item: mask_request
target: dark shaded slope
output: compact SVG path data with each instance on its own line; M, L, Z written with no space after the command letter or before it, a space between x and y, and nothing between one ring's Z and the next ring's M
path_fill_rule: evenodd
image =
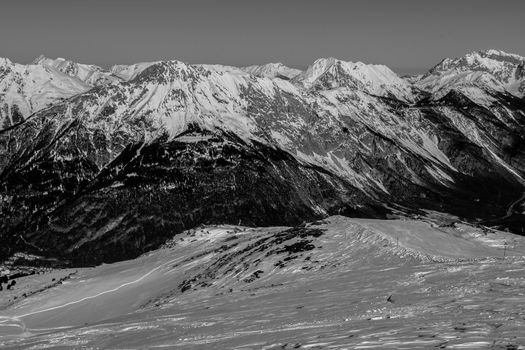
M60 257L81 265L115 261L133 257L157 247L178 232L205 223L227 223L254 226L279 225L295 225L307 220L313 220L324 216L328 213L347 212L359 216L381 217L383 213L378 203L366 197L361 191L322 169L300 163L286 152L257 143L248 144L232 135L221 135L197 131L184 136L184 140L158 140L149 144L140 143L128 145L122 153L95 177L89 180L89 172L80 171L87 182L86 186L78 183L76 192L69 194L63 193L61 202L54 206L55 201L50 201L34 214L29 214L4 229L3 235L14 237L17 244L9 250L3 249L4 258L13 250L24 248L36 253ZM21 171L14 177L4 178L4 186L12 192L17 186L15 178L27 185L29 181L38 182L34 177L24 177ZM41 162L40 171L54 165L54 161ZM44 189L30 187L34 196ZM24 236L23 241L19 242L17 236ZM15 202L25 198L16 197ZM23 247L23 242L32 242Z

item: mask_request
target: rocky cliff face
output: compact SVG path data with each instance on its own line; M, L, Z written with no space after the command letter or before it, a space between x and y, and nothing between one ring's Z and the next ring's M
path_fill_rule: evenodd
M0 193L2 260L19 250L80 264L90 264L133 257L159 245L180 231L204 223L241 223L247 225L291 225L331 214L378 217L394 214L424 214L426 209L444 212L469 220L504 225L512 220L511 230L520 231L515 223L521 220L518 200L525 190L525 102L516 94L523 59L515 55L485 52L455 60L446 60L421 77L406 82L386 67L328 59L318 60L302 74L280 65L243 68L207 65L191 65L173 61L112 67L108 72L99 67L41 58L31 68L52 72L82 88L39 109L20 115L16 123L10 121L0 133ZM488 60L500 62L505 71L480 68ZM17 105L9 95L2 95L1 103ZM12 90L11 74L0 81Z

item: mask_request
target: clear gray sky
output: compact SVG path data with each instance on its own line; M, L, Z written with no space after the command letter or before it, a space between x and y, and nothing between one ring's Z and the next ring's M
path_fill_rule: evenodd
M293 67L304 68L317 58L331 56L346 60L385 64L402 72L428 68L444 57L457 57L474 50L493 48L525 55L525 0L313 0L75 0L3 0L0 9L0 56L22 63L28 63L40 54L107 66L114 64L167 59L177 59L192 63L215 63L235 65L261 64L272 61L279 61Z

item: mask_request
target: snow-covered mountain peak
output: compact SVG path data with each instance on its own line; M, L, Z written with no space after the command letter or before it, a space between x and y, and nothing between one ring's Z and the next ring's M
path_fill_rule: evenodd
M0 59L0 129L4 129L20 122L34 112L49 106L64 99L85 91L89 90L91 86L77 78L68 75L50 66L43 64L35 64L25 65L11 62L9 59Z
M194 70L205 69L204 67L211 67L215 65L192 65L175 59L173 60L166 60L160 61L144 62L128 65L115 65L110 68L111 73L116 76L125 81L137 81L144 82L148 81L152 82L163 83L175 80L188 78L187 73Z
M500 50L490 49L486 50L469 53L472 55L478 55L482 57L485 57L490 58L496 60L514 62L518 61L519 62L523 62L525 61L525 57L512 53L508 53Z
M525 65L525 57L496 50L491 49L489 50L471 52L460 58L447 58L443 60L435 66L416 83L419 88L433 92L441 91L441 95L452 89L460 89L466 86L475 86L485 90L504 91L511 93L519 97L525 96L525 83L523 70Z
M256 76L263 77L273 78L278 77L287 79L291 79L299 75L302 71L298 69L288 67L279 62L276 63L270 63L262 65L255 65L239 68L248 73Z
M312 85L315 81L317 79L328 71L329 68L342 61L332 57L326 58L320 58L314 61L314 63L308 67L306 71L301 74L297 77L301 82L307 86Z
M53 65L57 65L64 62L73 63L73 61L68 60L62 57L53 58L45 56L46 55L41 54L33 60L31 64L35 65L42 64L53 66Z
M32 61L32 64L39 64L44 61L48 60L48 59L45 55L41 54Z
M332 57L317 59L305 72L297 76L296 80L303 84L307 88L321 89L348 88L360 90L373 95L389 97L394 97L401 100L410 101L413 99L410 84L401 78L389 68L383 65L366 64L361 62L356 63L343 61Z
M78 63L61 57L55 59L49 58L43 55L41 55L33 61L33 65L37 65L50 68L74 78L90 86L103 85L115 81L119 79L110 72L96 65Z
M128 65L115 65L110 68L110 72L121 79L127 81L133 79L146 68L158 62L141 62L137 63Z
M446 58L432 68L426 76L443 73L452 69L459 71L482 71L490 73L502 79L509 78L506 74L508 71L525 62L525 57L496 50L490 49L492 50L479 51L475 51L458 58Z
M136 82L153 82L156 84L160 84L172 81L179 80L186 81L190 79L195 68L186 63L176 60L171 60L169 61L160 61L152 63L136 74L134 78L131 79Z

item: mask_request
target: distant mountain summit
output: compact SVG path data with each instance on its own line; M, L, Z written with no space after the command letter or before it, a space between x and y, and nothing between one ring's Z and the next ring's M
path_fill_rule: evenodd
M22 121L31 114L37 111L48 107L64 99L88 90L90 86L80 80L63 73L56 69L50 66L37 64L23 65L11 62L8 58L0 58L0 129L4 129L14 125Z
M355 63L342 61L334 58L323 58L315 61L307 70L296 77L296 80L307 88L314 89L333 89L339 87L352 87L357 90L380 96L392 96L404 100L410 100L413 98L410 86L408 82L402 79L395 73L387 67L382 65L370 65L359 62Z
M120 260L155 248L180 231L204 223L227 223L251 225L291 225L333 214L373 217L429 215L439 211L471 222L501 225L517 231L523 219L522 198L525 188L525 104L523 100L524 57L493 50L471 53L456 59L446 59L422 76L403 79L385 66L348 62L332 58L318 59L303 72L278 63L240 68L220 65L193 65L174 60L115 66L109 69L59 59L39 58L28 66L0 59L0 212L1 259L21 251L81 264Z
M415 84L419 87L441 95L453 89L460 89L464 87L478 87L487 90L510 93L518 97L523 97L525 94L525 84L523 71L525 64L525 58L515 54L511 54L496 50L480 51L472 52L460 58L451 59L447 58L434 67Z
M78 63L62 58L51 59L41 55L34 60L33 64L52 68L69 76L77 79L91 86L102 85L117 80L117 78L99 66Z
M301 73L301 70L292 68L286 66L281 63L270 63L263 65L256 65L244 67L240 69L246 72L260 77L292 79Z

